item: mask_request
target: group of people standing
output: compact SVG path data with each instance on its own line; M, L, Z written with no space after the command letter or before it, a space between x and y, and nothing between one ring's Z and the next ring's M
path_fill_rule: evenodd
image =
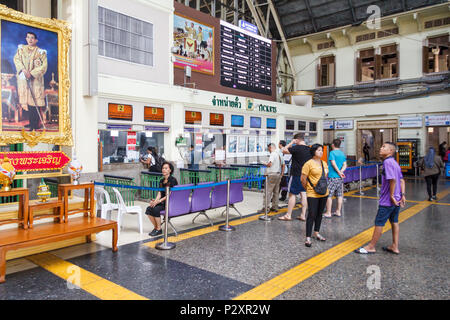
M322 220L322 216L331 217L332 198L335 194L339 202L337 208L333 215L340 217L343 199L343 178L345 178L344 172L347 166L345 154L339 149L341 141L338 139L333 140L332 149L329 157L331 166L322 160L324 150L322 144L314 144L310 147L306 145L303 134L299 133L295 135L290 143L281 149L282 154L292 154L290 175L288 185L288 191L289 195L288 204L288 209L285 215L277 218L282 221L292 221L292 212L296 203L296 196L300 194L302 207L300 216L296 218L302 221L306 221L306 235L305 246L312 247L311 236L320 241L327 241L319 232ZM323 214L325 207L327 207L327 212Z

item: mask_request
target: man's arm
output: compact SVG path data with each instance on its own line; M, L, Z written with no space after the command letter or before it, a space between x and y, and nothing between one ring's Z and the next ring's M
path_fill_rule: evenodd
M404 207L406 203L405 188L405 181L402 177L401 182L401 189L402 197L400 201L400 206L403 207Z
M390 198L392 202L395 206L399 206L399 202L396 201L394 197L394 194L396 185L396 181L395 179L391 179L389 180L390 192Z
M285 147L283 147L282 152L284 154L291 154L288 149L291 148L295 141L295 139L294 139Z
M303 187L306 191L307 187L307 177L306 175L302 173L301 178L301 182L303 186Z

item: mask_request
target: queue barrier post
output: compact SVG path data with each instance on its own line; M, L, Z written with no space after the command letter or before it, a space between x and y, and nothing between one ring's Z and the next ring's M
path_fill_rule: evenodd
M268 214L268 177L269 176L265 175L265 195L264 206L264 210L265 214L259 217L259 220L265 221L267 222L272 220L272 217L269 217Z
M219 227L219 230L228 232L230 231L234 231L237 229L234 227L229 225L229 211L230 193L230 180L228 177L227 182L227 193L226 212L226 224Z
M359 195L364 195L364 192L362 190L362 167L360 164L359 169Z
M169 205L170 189L167 185L166 190L166 197L165 212L165 216L164 237L164 241L161 243L156 244L156 249L163 250L169 250L175 248L175 243L168 242L168 227L169 221L168 223L169 211Z

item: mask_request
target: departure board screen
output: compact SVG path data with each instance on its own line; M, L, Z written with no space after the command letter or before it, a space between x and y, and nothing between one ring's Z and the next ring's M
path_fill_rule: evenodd
M220 20L221 26L221 85L232 88L245 90L268 95L272 95L272 49L270 40L254 34L228 23Z

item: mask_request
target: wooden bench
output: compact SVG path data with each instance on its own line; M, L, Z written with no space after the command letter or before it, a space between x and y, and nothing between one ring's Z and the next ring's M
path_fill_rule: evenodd
M15 228L1 231L0 236L0 283L5 282L6 266L6 255L7 251L21 249L19 248L30 247L60 241L82 236L86 236L89 243L91 240L91 234L100 232L106 230L112 229L112 249L114 253L118 250L117 245L118 235L117 222L98 218L79 217L71 219L66 223L46 223L34 225L34 228L25 230L20 228Z

